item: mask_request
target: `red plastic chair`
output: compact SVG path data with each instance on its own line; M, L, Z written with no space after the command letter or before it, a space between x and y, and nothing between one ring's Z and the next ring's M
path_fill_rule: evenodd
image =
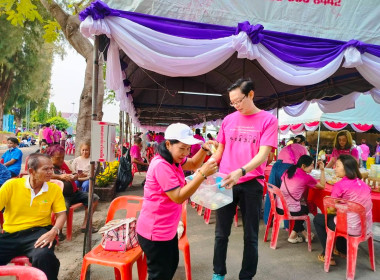
M75 144L71 143L68 143L66 149L65 153L67 154L65 155L69 155L71 154L75 155Z
M73 215L75 210L80 208L85 206L83 204L83 203L78 203L71 206L70 206L67 217L66 226L66 231L67 237L66 235L66 240L71 241L72 239L72 235L73 219ZM53 179L49 181L55 183L62 189L63 192L64 184L62 181L54 179Z
M190 249L189 242L187 236L187 201L184 201L182 205L182 221L184 225L184 230L178 244L180 250L183 252L185 265L186 279L186 280L190 280L192 279L191 272L191 266Z
M307 225L308 241L308 249L311 253L311 226L310 219L308 215L298 216L291 216L286 202L282 193L280 189L273 185L269 183L267 185L271 203L271 209L268 220L264 237L264 242L267 242L268 233L271 226L273 217L274 217L270 248L276 249L281 220L289 220L290 227L289 230L289 235L294 227L294 220L302 220L306 221ZM281 201L283 207L284 213L283 215L278 214L276 210L276 200L275 195L279 197Z
M324 268L325 272L329 271L331 256L335 241L338 236L341 236L347 239L347 259L346 280L353 280L355 276L358 246L362 242L368 241L368 247L371 269L375 272L375 265L374 244L372 231L367 234L366 215L365 208L359 204L348 200L329 197L325 197L323 201L324 207L325 218L327 237ZM347 231L347 213L355 213L360 216L361 226L361 235L357 236L349 235ZM336 218L337 218L335 231L330 230L327 226L327 208L335 208L337 214Z
M4 220L3 215L3 214L0 210L0 222L1 232L2 232Z
M263 196L264 198L267 192L267 186L269 179L269 177L271 172L271 168L269 168L267 167L264 171L264 183L263 192Z
M132 265L137 261L139 280L146 279L147 273L146 259L143 255L143 252L140 246L123 252L105 251L100 244L84 256L83 261L80 279L85 279L87 268L90 264L96 264L114 267L115 275L115 280L132 280ZM141 210L143 199L142 197L134 196L121 196L114 199L111 203L107 214L106 223L114 218L115 213L119 210L127 210L125 218L137 217L137 213Z
M155 154L154 149L153 147L147 147L146 150L146 155L149 163L150 163Z
M32 264L30 262L28 257L24 256L19 256L14 258L9 262L15 265L22 266L32 266Z
M16 279L24 280L47 280L45 273L38 269L37 268L24 266L25 267L17 266L0 266L0 276L16 276Z

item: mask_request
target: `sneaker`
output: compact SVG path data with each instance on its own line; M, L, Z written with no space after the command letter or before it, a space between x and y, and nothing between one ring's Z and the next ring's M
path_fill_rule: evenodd
M303 242L303 238L300 236L295 237L297 238L288 238L288 242L293 243L291 244L301 243Z
M224 280L225 278L225 276L223 275L215 274L214 272L212 279L213 280Z

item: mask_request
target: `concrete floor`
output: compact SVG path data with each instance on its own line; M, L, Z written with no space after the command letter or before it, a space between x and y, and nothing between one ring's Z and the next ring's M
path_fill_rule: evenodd
M257 273L255 279L280 279L284 280L297 279L306 279L311 280L322 279L341 280L345 279L346 267L345 260L338 257L336 259L338 265L331 268L329 273L324 272L322 263L317 260L317 256L321 251L321 247L316 237L312 244L312 252L308 252L306 243L296 244L287 243L287 232L281 229L276 250L270 249L269 244L262 241L265 227L262 221L260 225L259 250L259 260ZM203 216L199 216L195 210L188 205L188 238L190 243L192 272L192 280L210 280L213 273L212 269L215 217L212 212L209 226L203 222ZM74 213L73 232L73 238L71 242L67 241L61 242L56 249L56 253L61 263L59 275L59 280L79 279L82 262L83 236L79 229L84 217L84 210L80 209ZM227 271L226 280L237 280L241 265L243 241L243 230L240 218L238 228L233 226L230 238L227 260ZM380 280L380 272L373 272L370 268L367 243L362 243L359 248L355 279ZM115 279L112 268L95 265L91 269L91 280ZM109 202L100 202L93 218L94 225L99 228L104 224ZM134 179L133 186L119 195L143 195L143 189L141 185L144 176L137 174ZM174 280L186 280L183 258L180 251L180 262ZM376 266L380 271L380 242L375 242L375 250ZM101 234L94 233L93 238L93 246L100 242ZM36 150L35 146L31 148L23 148L24 156ZM136 265L134 265L133 280L138 280ZM74 156L66 156L67 161Z
M323 264L317 260L317 255L321 252L321 247L316 237L312 244L312 252L308 252L306 243L296 244L291 244L287 242L287 231L281 230L276 250L270 249L269 244L262 241L265 230L265 226L262 222L260 226L259 251L259 261L257 273L255 279L306 279L310 280L317 279L345 279L346 267L345 260L338 257L336 259L338 265L331 268L329 273L325 273L323 269ZM188 210L188 236L190 244L192 271L192 279L197 280L209 280L212 276L212 265L214 236L215 216L212 214L209 226L203 222L203 216L199 216L193 208L189 205ZM243 244L243 230L240 218L238 228L233 226L230 238L227 261L227 271L226 280L237 280L241 264ZM368 248L366 243L362 243L359 249L356 270L356 279L365 279L371 280L380 279L380 272L373 272L370 268L368 256ZM113 269L111 268L94 265L91 270L91 279L95 280L106 279L113 279ZM142 176L136 175L134 182L133 187L118 195L143 195L143 190L141 184ZM79 279L80 258L75 258L76 269L72 265L70 271L66 271L64 279ZM183 258L180 250L180 258L179 265L174 280L186 280ZM376 265L379 267L380 261L380 242L375 242ZM64 247L70 242L65 241L58 247L57 254L59 256L65 251ZM100 213L97 212L94 218L95 224L99 223ZM137 274L136 266L134 266L133 280L138 279ZM100 210L104 220L106 214L104 210ZM61 260L61 270L66 268L64 267ZM73 243L81 240L74 239Z

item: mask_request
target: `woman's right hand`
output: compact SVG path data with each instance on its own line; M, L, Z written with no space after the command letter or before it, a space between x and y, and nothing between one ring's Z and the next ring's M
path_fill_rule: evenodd
M206 177L211 175L215 173L217 171L218 167L217 163L214 158L210 158L207 162L203 164L199 171L203 173Z

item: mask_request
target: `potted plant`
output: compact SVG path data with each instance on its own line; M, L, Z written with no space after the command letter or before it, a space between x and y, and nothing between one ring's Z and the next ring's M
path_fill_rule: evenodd
M99 173L96 177L94 192L100 197L100 200L105 201L111 201L115 198L116 190L115 183L119 164L118 160L113 162L108 162L104 164L103 165L103 171Z

